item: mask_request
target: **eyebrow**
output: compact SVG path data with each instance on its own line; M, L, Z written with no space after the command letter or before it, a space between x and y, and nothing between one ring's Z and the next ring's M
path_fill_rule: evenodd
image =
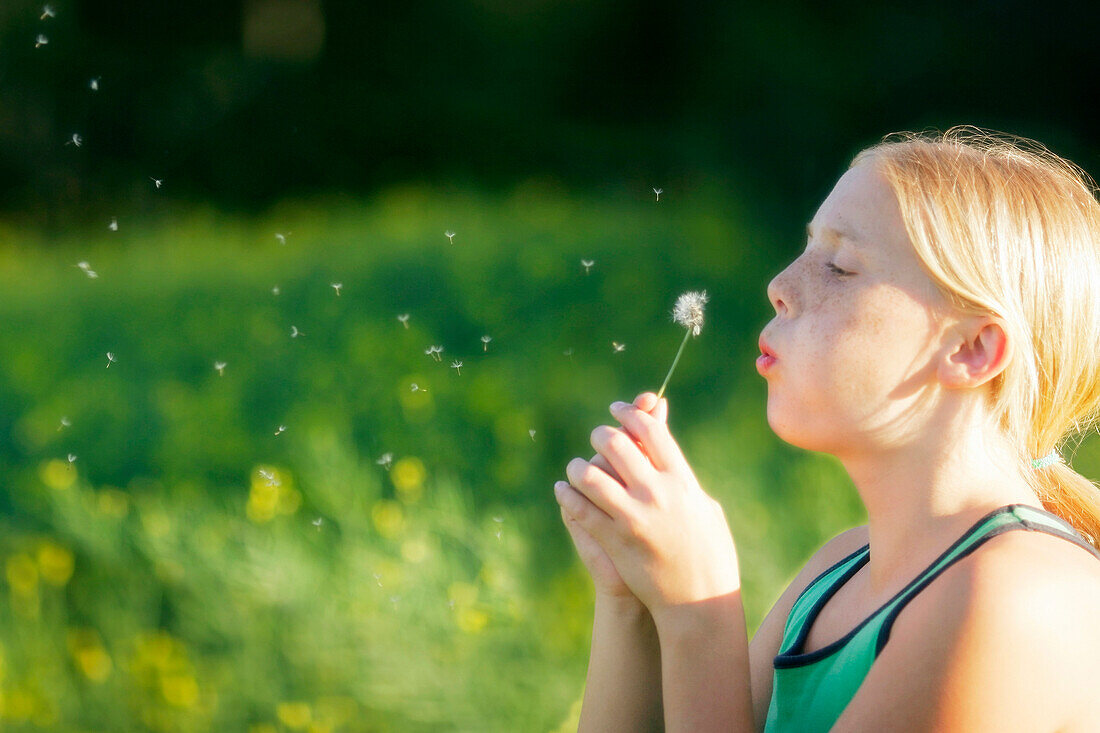
M832 239L842 239L855 244L859 244L860 240L854 235L846 231L836 229L829 227L821 227L821 236ZM806 228L807 237L813 237L812 223L807 223Z

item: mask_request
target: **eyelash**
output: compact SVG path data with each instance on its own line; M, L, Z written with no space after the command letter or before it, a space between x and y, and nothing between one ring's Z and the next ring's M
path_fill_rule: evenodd
M843 277L848 276L854 274L847 271L841 269L831 262L827 262L826 266L839 277Z

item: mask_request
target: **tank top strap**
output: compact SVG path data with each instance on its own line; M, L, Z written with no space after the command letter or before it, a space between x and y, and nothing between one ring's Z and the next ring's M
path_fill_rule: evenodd
M991 512L976 523L921 574L880 609L879 613L885 613L875 649L876 657L888 640L891 628L897 616L910 600L952 565L969 555L990 539L1005 532L1017 530L1037 531L1058 536L1082 547L1100 561L1100 552L1064 519L1046 510L1023 504L1014 504L1001 507Z

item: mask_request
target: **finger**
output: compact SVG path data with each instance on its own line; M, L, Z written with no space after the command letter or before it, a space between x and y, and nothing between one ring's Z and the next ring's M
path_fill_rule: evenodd
M679 468L684 461L682 454L668 430L667 425L650 414L628 404L618 402L611 405L611 412L620 422L632 438L640 442L655 467L662 471Z
M613 479L606 473L592 464L578 457L573 459L567 464L566 472L571 489L579 494L579 498L584 500L610 519L624 515L622 501L627 498L623 485ZM580 504L575 500L573 504ZM573 508L567 505L567 509Z
M648 412L656 418L663 422L667 422L667 398L658 398L653 392L643 392L635 398L634 405L643 411Z
M599 468L609 475L612 479L621 484L623 483L620 476L601 454L597 453L588 461Z
M587 499L585 495L569 484L563 481L557 481L554 485L555 496L563 512L563 517L568 525L570 521L574 522L591 535L598 540L608 535L612 528L613 520L604 512Z
M649 484L656 476L656 468L640 444L626 430L606 425L602 425L593 430L590 440L592 445L610 464L617 472L625 486L639 487Z

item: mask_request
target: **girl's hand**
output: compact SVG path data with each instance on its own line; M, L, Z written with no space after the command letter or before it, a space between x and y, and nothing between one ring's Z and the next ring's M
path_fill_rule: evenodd
M624 429L601 425L592 432L591 444L620 478L614 480L608 472L577 457L566 466L570 485L556 484L555 489L564 514L605 552L623 582L647 608L656 622L678 607L733 593L741 587L734 543L721 506L703 491L664 422L632 405L616 403L611 410Z
M561 512L563 521L569 532L580 557L593 579L597 595L618 598L638 600L626 584L605 551L579 522L568 514L562 505ZM655 395L651 393L643 393L636 398L635 405L662 422L667 421L667 402L663 399L658 402ZM603 456L597 453L588 463L601 470L612 480L621 484L619 475Z

